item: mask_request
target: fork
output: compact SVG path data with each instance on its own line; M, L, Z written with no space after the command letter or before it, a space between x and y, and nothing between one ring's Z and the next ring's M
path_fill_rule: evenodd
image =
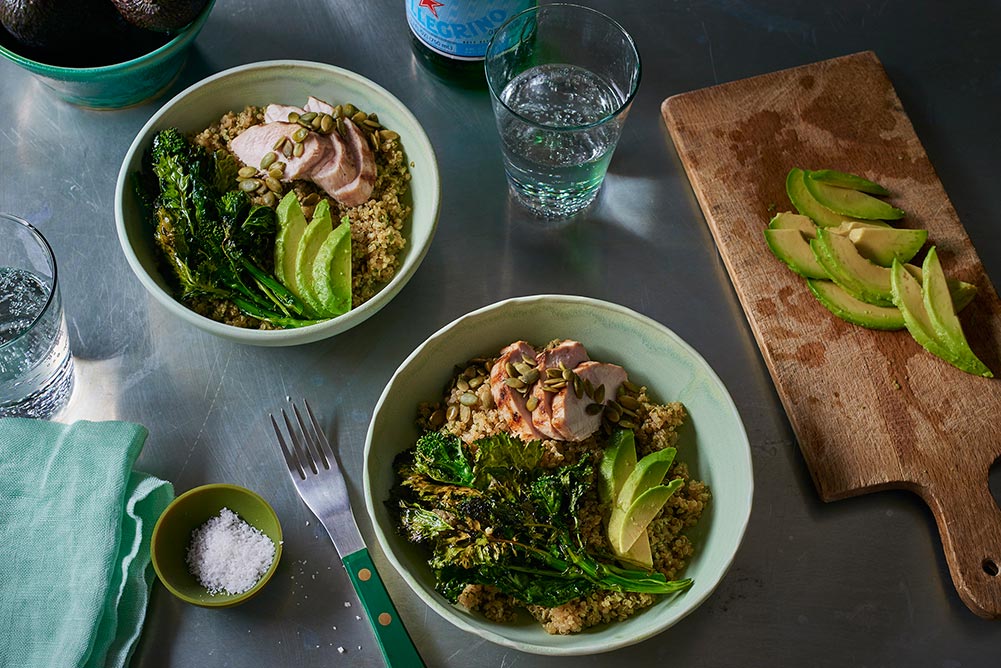
M386 663L391 668L408 668L425 666L384 586L362 538L352 512L344 478L333 450L308 403L303 400L308 421L304 419L297 405L290 401L295 424L285 409L281 410L284 433L274 415L269 414L276 438L283 455L291 478L300 497L325 528L339 555L370 622Z

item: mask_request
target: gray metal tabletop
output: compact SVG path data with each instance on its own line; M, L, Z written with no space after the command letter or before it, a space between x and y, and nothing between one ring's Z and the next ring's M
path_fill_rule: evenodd
M0 63L0 209L27 218L49 237L60 264L62 292L78 374L73 417L134 420L151 431L138 467L173 482L178 493L207 482L229 482L255 489L272 503L285 526L284 558L274 579L257 598L237 608L218 610L189 607L156 585L134 666L380 666L380 652L328 537L296 495L269 438L266 413L290 395L311 397L323 420L335 422L352 501L362 510L362 448L373 406L394 369L429 333L470 310L507 297L545 292L582 294L623 304L662 322L692 344L716 370L735 399L751 441L756 487L751 521L733 566L711 599L662 635L614 653L562 660L518 653L461 632L427 609L384 560L363 510L358 521L417 645L429 666L648 665L998 666L1001 625L973 616L953 590L932 515L915 495L892 491L828 504L820 503L778 398L660 115L660 101L672 94L871 48L881 58L994 284L1001 285L1001 214L995 181L1001 147L1000 3L914 3L901 1L833 3L723 1L583 0L615 17L635 36L643 61L643 80L597 205L569 226L541 229L508 199L488 93L448 85L430 75L413 56L401 0L337 1L219 0L186 66L166 97L122 112L89 112L59 102L26 73L8 62ZM400 98L423 124L437 152L444 190L438 233L422 266L404 290L378 315L334 339L301 347L268 350L229 343L177 321L147 295L126 264L115 234L113 202L117 169L135 133L165 99L203 77L232 66L276 57L330 62L374 79ZM1001 488L1001 471L994 470L995 496Z

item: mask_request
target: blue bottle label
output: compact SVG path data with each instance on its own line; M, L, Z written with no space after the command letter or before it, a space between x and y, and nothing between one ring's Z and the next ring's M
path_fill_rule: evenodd
M410 29L425 46L442 55L453 59L474 61L483 59L490 39L496 29L517 13L535 5L537 0L405 0Z

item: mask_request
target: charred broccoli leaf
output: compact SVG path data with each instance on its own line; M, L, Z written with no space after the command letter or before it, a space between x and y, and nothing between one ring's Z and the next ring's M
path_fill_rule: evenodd
M274 212L269 207L252 206L247 194L230 187L235 183L236 161L226 151L210 154L201 147L190 143L177 128L168 128L155 135L147 160L154 178L139 175L134 182L140 187L152 188L139 200L148 204L154 215L154 238L176 281L180 299L204 296L229 300L246 314L283 327L297 327L314 323L311 312L304 303L271 275L276 224Z
M592 485L592 464L585 458L573 464L549 469L539 467L543 450L539 441L525 442L504 433L475 442L475 456L470 457L459 438L448 434L430 431L419 439L414 449L393 462L400 481L391 498L401 534L432 552L428 562L437 577L437 591L454 603L467 584L491 585L522 602L554 607L597 590L670 594L691 585L691 580L668 581L662 574L626 569L588 552L577 520L582 500Z

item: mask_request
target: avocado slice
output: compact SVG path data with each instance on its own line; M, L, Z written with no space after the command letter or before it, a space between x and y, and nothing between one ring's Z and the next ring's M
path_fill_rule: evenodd
M820 227L831 227L839 225L849 217L838 214L824 207L814 199L807 189L805 182L806 176L804 170L797 168L792 168L787 176L786 183L787 195L793 205L800 214L807 216Z
M646 490L630 505L629 509L625 512L617 533L610 536L613 548L617 554L623 554L632 548L640 535L661 510L668 500L683 484L682 479L675 479L666 485L657 485Z
M894 301L901 312L907 329L919 344L934 355L954 365L955 357L937 334L924 304L921 286L899 261L894 261L891 271L892 288Z
M352 304L352 275L351 232L349 219L345 216L339 226L331 231L320 247L312 266L311 284L313 293L317 299L325 316L332 317L348 312Z
M886 196L890 194L885 188L873 182L858 176L834 170L824 169L809 172L809 178L833 186L855 190L876 195Z
M635 502L650 489L660 486L672 463L676 454L676 449L669 447L649 454L638 461L623 483L611 510L607 534L616 554L621 555L631 547L638 534L632 536L632 542L623 546L620 540L624 525L629 511ZM645 529L645 524L639 530Z
M954 306L955 311L959 313L969 304L976 295L978 288L974 285L960 280L949 278L947 282ZM923 273L922 268L912 264L908 263L903 266L918 282L923 284Z
M845 221L835 227L829 228L833 232L846 235L852 231L858 229L870 228L885 229L896 229L884 221L875 220L871 221Z
M775 215L769 223L768 229L775 230L783 230L794 229L799 231L808 239L815 238L816 234L817 226L808 216L797 214L790 212L782 212Z
M810 290L819 302L838 317L851 323L867 328L881 330L899 330L905 327L903 317L898 308L891 306L877 306L857 299L836 284L831 281L809 279L807 283Z
M822 206L838 214L867 220L878 219L895 220L903 217L905 212L879 199L855 190L834 186L809 178L805 178L806 189L813 198Z
M602 503L614 503L617 499L624 483L635 468L637 460L633 430L623 429L617 429L612 435L604 450L599 467L600 482L599 487L599 496Z
M646 570L652 570L653 566L652 551L650 546L648 530L644 529L639 535L631 547L622 554L617 557L619 561L631 567L640 567Z
M295 284L295 274L297 251L303 235L307 227L307 222L295 193L290 191L280 202L276 210L278 229L275 242L274 264L276 277L284 285L302 299Z
M301 239L296 254L294 280L299 296L318 313L324 313L324 309L314 289L312 278L314 261L323 243L332 231L332 223L328 200L321 200L315 207L312 219Z
M764 234L768 245L773 254L787 265L794 272L807 278L827 279L828 274L815 257L809 243L802 233L796 229L765 229Z
M855 228L848 233L848 237L855 245L860 254L880 266L889 267L895 258L901 262L907 262L914 257L927 240L928 235L927 230L919 229L903 229Z
M987 377L993 377L992 372L972 351L962 330L962 326L956 314L946 278L937 255L936 248L932 247L929 251L922 266L924 306L939 341L943 342L954 357L954 365L971 374Z
M827 272L833 281L855 298L868 303L881 306L892 306L890 270L873 263L861 255L850 240L846 237L819 229L817 238L811 242L811 246L818 261Z

